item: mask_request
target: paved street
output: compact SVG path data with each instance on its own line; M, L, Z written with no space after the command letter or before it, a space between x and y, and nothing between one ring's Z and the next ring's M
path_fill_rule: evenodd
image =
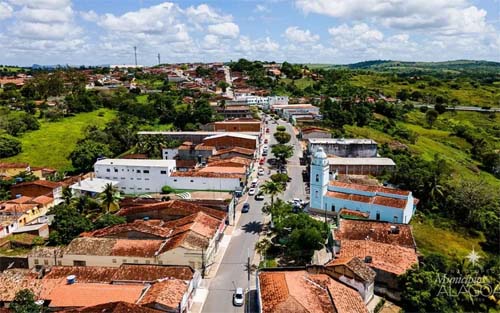
M244 307L235 307L232 303L232 295L236 287L249 288L246 269L247 257L253 258L255 244L258 240L264 217L261 210L264 203L270 201L268 197L263 201L255 201L253 196L244 195L240 202L247 201L250 205L250 212L243 214L233 232L232 237L216 276L210 281L209 294L203 307L202 312L209 313L244 312ZM301 174L303 167L299 167L299 158L302 154L299 142L293 134L292 125L281 121L278 124L287 126L287 131L292 135L292 139L290 143L294 145L295 149L294 156L290 160L288 164L288 174L292 177L292 181L284 193L282 199L287 200L297 197L305 199L304 188ZM270 133L265 135L269 140L269 146L276 143L272 135L276 129L276 124L269 122ZM260 177L259 183L265 182L268 178L267 168L265 165L265 175ZM255 289L255 276L253 272L250 283L250 289ZM269 147L269 153L268 157L272 157ZM256 307L252 304L252 308Z

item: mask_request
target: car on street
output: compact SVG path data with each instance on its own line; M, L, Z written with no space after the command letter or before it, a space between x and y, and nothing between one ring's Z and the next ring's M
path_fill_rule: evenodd
M265 150L262 152L262 156L267 156L268 154L267 150Z
M256 192L256 188L250 188L248 192L249 195L254 195Z
M268 139L266 138L264 141L265 145L266 144L268 143Z
M264 200L264 196L263 192L260 192L255 195L255 200L260 201Z
M250 207L249 203L244 203L242 209L242 213L246 213L249 212Z
M259 162L260 165L264 165L265 162L265 158L261 158Z
M265 173L264 169L263 168L259 168L258 173L259 176L263 176Z
M268 128L266 128L266 133L269 133L270 131L270 129Z
M266 143L263 147L263 150L268 150L268 146Z
M244 297L243 288L236 288L236 289L233 295L233 305L238 306L243 306L244 302Z

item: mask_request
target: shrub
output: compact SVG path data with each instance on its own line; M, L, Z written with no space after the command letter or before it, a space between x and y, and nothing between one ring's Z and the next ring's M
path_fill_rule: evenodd
M277 126L277 131L285 131L286 129L286 127L281 125Z
M20 141L10 136L6 135L1 135L0 138L0 158L2 158L14 156L18 154L22 151L22 145Z
M172 187L165 185L167 186L163 186L162 189L162 193L165 194L169 194L174 192L174 189Z

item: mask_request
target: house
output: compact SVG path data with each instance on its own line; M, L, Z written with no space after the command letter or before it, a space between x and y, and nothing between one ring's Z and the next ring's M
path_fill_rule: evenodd
M222 159L230 159L235 157L239 157L251 160L255 157L256 153L255 149L249 149L238 147L233 147L235 148L222 149L218 150L213 156L211 160L209 160L210 163L212 159L213 160Z
M13 198L25 197L29 197L33 198L41 196L48 196L53 198L56 205L62 201L62 190L63 184L59 182L55 182L44 180L37 180L30 182L26 182L15 184L10 187L10 193Z
M163 136L167 141L171 141L176 140L182 142L191 142L196 145L202 143L204 138L220 134L224 134L226 132L208 131L141 131L137 133L140 136ZM241 132L242 134L247 135L253 136L257 138L261 134L258 132Z
M25 225L21 227L20 227L13 231L13 234L28 234L41 237L47 239L49 238L49 227L46 223L41 223L39 224Z
M91 197L95 197L102 193L106 188L107 185L110 184L114 187L118 185L118 181L106 179L96 178L91 177L83 180L79 180L77 183L73 184L69 187L72 191L73 195L78 197L81 196L86 195Z
M221 167L222 172L215 172L213 168L204 168L200 170L196 170L181 172L182 171L173 172L168 181L167 185L175 189L205 190L224 191L230 191L241 190L246 183L246 174L244 169L240 168L234 170ZM232 173L232 171L239 171L236 173Z
M44 311L87 312L98 312L92 309L98 308L100 312L189 312L195 292L200 280L199 273L187 267L181 266L135 265L124 265L118 268L102 267L76 267L54 266L41 279L37 278L38 274L34 274L28 271L18 270L8 270L0 274L0 302L6 306L13 300L16 293L22 289L29 289L35 294L35 300L43 300ZM121 307L126 311L116 311ZM101 311L110 308L114 311Z
M327 130L322 128L316 127L305 127L300 129L299 138L303 139L301 140L306 140L310 138L331 138L332 134Z
M239 133L218 133L220 134L210 136L203 139L203 145L208 146L213 146L218 150L231 148L238 147L247 149L251 149L256 150L258 142L257 144L258 137L250 135Z
M39 246L35 246L28 254L28 268L40 267L43 266L47 267L59 265L62 265L63 248L59 247Z
M216 147L210 145L200 144L195 145L191 142L185 142L177 148L177 154L176 159L181 160L194 160L198 163L206 163L209 157L211 157L216 151ZM165 154L168 154L169 151L165 151Z
M306 268L276 268L272 269L262 269L257 272L257 285L258 311L261 313L287 312L288 313L322 313L333 312L346 313L355 312L360 313L368 311L362 298L356 290L337 280L331 277L326 274L311 272Z
M23 172L30 172L30 165L27 163L12 163L0 162L0 177L13 177Z
M208 131L227 132L260 132L262 125L261 120L251 119L235 118L237 119L216 122L210 123L201 127Z
M333 155L339 157L346 157L350 158L355 157L370 158L377 157L377 143L370 139L348 139L340 138L342 139L332 138L309 138L307 141L307 150L312 155L321 147L327 155Z
M64 253L62 264L70 266L119 266L124 263L149 264L170 264L187 265L197 269L203 269L211 263L214 257L225 226L225 221L211 216L202 212L198 212L176 220L167 221L159 220L137 220L131 223L117 225L108 227L89 233L82 234L84 237L74 239L68 246Z
M217 106L215 109L216 112L224 117L224 119L241 118L250 118L252 117L252 113L249 106L247 105L226 105L225 107L221 107Z
M378 176L383 174L392 172L395 170L396 166L395 162L389 158L376 158L378 157L368 158L357 157L351 158L336 157L332 158L327 158L330 166L330 173L333 173L343 175L365 175Z
M218 219L225 220L227 216L226 212L183 200L177 200L161 201L150 199L136 199L132 200L124 199L120 204L121 210L116 214L126 217L128 221L133 221L137 219L159 219L167 221L178 219L191 215L198 212L202 212Z
M403 224L396 224L384 222L357 220L340 219L338 228L334 229L332 233L334 244L335 257L340 260L356 257L362 260L376 272L375 283L375 291L394 290L398 290L398 277L418 263L418 256L411 226ZM326 265L334 265L341 261L334 259Z
M17 227L23 226L43 216L47 213L47 208L45 207L29 201L22 203L12 200L11 200L0 203L0 216L4 218L4 220L8 220L12 222L17 221ZM9 231L13 230L12 225L8 229Z
M322 214L337 215L340 210L345 208L354 211L364 212L369 214L369 219L373 220L407 224L409 223L416 209L417 199L413 197L412 192L393 188L346 183L330 180L330 167L328 159L322 147L319 147L313 158L310 169L310 204L309 211Z

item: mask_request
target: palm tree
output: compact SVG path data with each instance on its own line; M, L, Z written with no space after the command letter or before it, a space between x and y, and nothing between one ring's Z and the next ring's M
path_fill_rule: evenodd
M111 204L112 205L118 205L118 200L120 199L118 191L119 190L110 183L109 183L105 185L105 189L103 191L100 195L100 198L102 203L106 208L106 212L104 213L109 213Z
M274 203L274 197L284 191L284 188L282 184L278 182L268 181L267 181L261 186L261 190L266 194L267 194L271 196L271 208L273 207Z

